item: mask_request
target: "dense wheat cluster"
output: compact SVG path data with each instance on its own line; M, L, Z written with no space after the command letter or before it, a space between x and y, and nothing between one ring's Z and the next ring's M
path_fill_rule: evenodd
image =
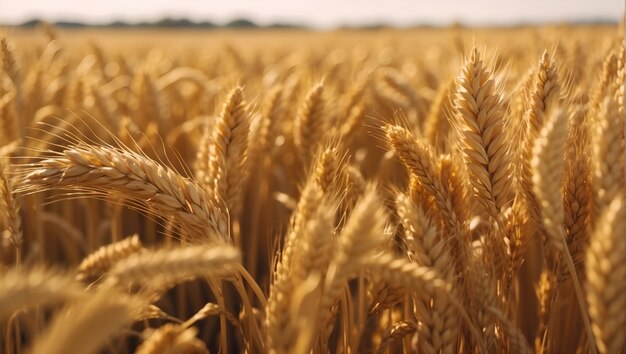
M315 33L306 31L210 32L60 31L50 26L27 32L6 30L1 36L0 105L0 188L2 237L0 247L0 352L44 354L91 353L539 353L618 353L624 351L626 287L624 184L624 50L621 27L552 27L471 30L462 28Z

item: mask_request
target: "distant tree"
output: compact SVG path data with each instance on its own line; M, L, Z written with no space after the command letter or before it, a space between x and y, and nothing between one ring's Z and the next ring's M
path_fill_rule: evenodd
M287 23L273 23L265 27L272 29L288 29L303 28L303 26L295 24Z
M224 27L231 28L255 28L259 27L258 25L251 21L247 19L236 19L227 23Z
M79 28L88 27L88 25L83 23L72 21L58 21L60 22L55 22L54 25L58 27L69 28Z
M110 23L106 26L116 28L122 28L130 27L134 26L126 22L120 21L115 21Z
M33 19L29 20L20 24L19 26L22 27L29 28L33 28L39 25L42 21L38 19Z

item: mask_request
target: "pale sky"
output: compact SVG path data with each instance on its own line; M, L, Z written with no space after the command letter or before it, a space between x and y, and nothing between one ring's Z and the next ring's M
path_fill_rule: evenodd
M0 0L0 23L18 23L34 18L44 19L50 21L64 20L99 23L121 20L134 22L156 20L167 16L176 18L185 17L194 20L207 20L221 23L240 17L249 18L261 24L267 24L276 21L307 24L316 27L331 27L346 24L354 25L383 22L395 25L410 25L422 21L435 24L446 24L456 20L468 24L506 24L516 22L553 22L598 19L621 20L624 12L624 0L379 0L218 0L81 0Z

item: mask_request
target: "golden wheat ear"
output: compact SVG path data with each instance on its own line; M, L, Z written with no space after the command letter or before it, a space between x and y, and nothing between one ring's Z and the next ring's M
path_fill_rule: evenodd
M255 144L250 146L251 149L260 155L271 151L276 138L279 134L279 129L284 115L286 102L285 103L284 90L284 86L279 84L272 87L263 101L259 131Z
M404 233L409 258L421 266L430 267L438 273L444 281L450 284L454 284L454 266L449 249L436 226L410 198L402 193L396 197L396 208ZM420 342L420 348L425 351L432 350L436 352L452 352L456 350L456 341L459 325L456 313L445 298L433 298L426 301L415 301L415 310L416 316L420 321L417 331L422 338ZM457 292L453 287L450 292Z
M128 286L134 283L153 285L157 287L167 286L200 277L206 277L219 276L231 273L240 261L240 253L233 246L225 245L217 245L211 246L202 245L169 249L165 248L154 251L146 251L134 254L116 263L107 275L107 284L114 285Z
M414 323L406 321L395 322L391 327L390 326L387 330L383 335L383 337L376 351L376 354L381 354L385 353L392 342L399 340L416 332L418 326Z
M208 354L209 352L205 345L201 340L197 338L198 330L192 327L188 328L178 325L170 324L166 324L158 328L145 333L146 338L142 344L138 347L135 354L178 353Z
M535 194L539 200L544 224L547 230L548 240L556 250L563 251L564 242L561 238L562 228L564 220L564 209L562 200L561 183L564 167L565 145L567 137L567 114L561 110L557 110L552 115L536 141L533 150L533 157L531 164L533 174L532 180Z
M328 120L326 116L326 103L324 95L324 85L322 81L310 88L301 104L295 119L294 126L294 140L300 155L305 163L309 162L312 156L312 152L315 151L317 145L320 144L328 126Z
M14 185L8 180L2 165L0 165L0 205L3 224L4 224L9 233L9 237L16 249L18 260L20 256L20 251L23 241L22 221L20 214L20 206L14 194Z
M497 219L502 211L510 202L510 196L509 191L511 187L512 173L509 157L510 153L510 144L505 126L506 114L499 84L495 79L491 70L483 61L477 48L473 48L462 72L457 80L457 90L454 104L457 120L455 124L461 143L465 165L476 197L492 217Z
M299 332L312 331L312 327L310 323L303 327L302 312L306 310L305 304L311 303L306 301L315 301L319 296L310 295L310 288L316 288L323 281L334 244L334 221L337 203L331 196L325 196L315 177L311 176L304 188L289 235L271 285L267 311L266 324L270 352L285 353L295 350L298 345ZM294 293L303 293L301 297L296 297ZM301 346L308 346L309 338Z
M531 163L533 174L532 179L534 192L537 197L546 232L547 241L552 249L564 258L569 273L573 282L577 300L587 333L588 339L592 346L592 352L595 352L594 338L589 321L589 316L584 301L584 296L575 268L573 261L568 249L563 228L565 216L561 189L564 166L565 146L567 139L567 116L565 112L556 108L552 113L546 125L541 131L533 147L533 156Z
M595 218L599 217L600 211L612 201L618 193L623 193L625 186L625 175L624 153L625 147L624 128L624 113L619 111L617 103L612 97L607 97L602 103L594 120L596 124L594 133L592 131L593 153L592 163L593 169L593 181L592 185L594 198L594 214Z
M533 193L533 173L531 165L534 144L542 129L547 123L547 121L550 117L550 111L559 106L561 99L561 86L560 77L555 62L545 50L538 65L528 99L530 102L523 118L523 125L522 149L523 159L518 184L526 192L529 206L533 214L533 218L539 221L537 201L536 197Z
M119 261L126 258L135 253L140 252L143 248L139 236L135 234L126 238L125 239L102 247L85 257L78 267L77 278L82 280L90 276L100 275L108 270Z
M131 323L133 311L140 306L140 302L121 293L115 292L110 289L106 289L93 293L74 304L69 306L63 311L57 315L44 334L37 339L31 348L30 353L37 354L59 354L77 352L88 354L97 353L110 337Z
M398 257L387 252L381 254L367 260L364 266L369 269L376 278L384 279L390 283L399 285L412 291L415 296L426 301L434 297L438 298L445 297L461 316L465 322L465 324L474 337L482 351L486 351L482 334L476 326L459 299L449 292L452 285L441 279L436 271L428 267L420 266L405 259Z
M81 287L71 276L50 270L35 268L32 269L16 268L3 273L0 277L0 319L8 317L15 311L28 306L43 305L61 303L68 300L78 299L84 295Z
M364 194L356 204L341 232L339 233L335 250L332 255L324 282L322 295L319 302L320 306L323 310L319 314L318 321L321 331L321 338L325 339L333 317L332 308L338 300L342 290L348 280L363 267L364 262L383 246L386 240L385 227L387 223L387 214L382 205L374 185L369 185Z
M467 237L464 224L456 208L463 208L458 203L454 203L455 195L444 183L437 172L435 158L431 147L419 140L408 130L399 126L384 126L387 143L407 169L416 182L432 197L437 208L437 216L444 226L444 233L448 235L452 246L452 251L456 261L456 269L458 274L463 274L466 268Z
M432 146L439 152L446 152L450 150L450 142L446 139L451 128L448 115L454 113L453 104L453 100L456 89L457 80L451 79L447 82L442 83L431 105L427 116L424 123L424 135Z
M619 194L604 209L591 239L586 258L587 302L599 353L617 353L624 349L624 338L623 334L626 329L626 287L624 281L626 274L626 242L624 236L626 213L624 209L624 194Z
M172 218L192 240L219 241L228 240L229 230L228 218L223 208L218 207L211 193L194 181L184 177L173 170L136 152L107 146L97 146L80 143L44 159L31 164L20 172L21 185L20 190L27 193L56 189L82 191L85 196L96 195L117 200L121 197L127 205L161 218Z
M18 58L11 42L6 38L0 39L0 48L2 55L2 71L8 76L13 87L0 99L0 111L2 114L2 131L3 135L2 140L3 145L15 140L23 141L25 137L27 123L30 122L30 117L26 118L27 116L23 111L24 90L22 80L23 74L20 67Z
M241 207L243 189L242 185L247 175L248 139L250 128L250 118L248 114L244 97L243 87L239 86L230 92L218 117L212 132L210 142L208 170L205 182L210 190L212 190L223 199L227 206L231 215L237 215Z

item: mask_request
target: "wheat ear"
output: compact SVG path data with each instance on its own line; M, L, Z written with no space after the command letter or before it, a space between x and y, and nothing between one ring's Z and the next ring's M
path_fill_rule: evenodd
M323 192L332 194L337 193L337 179L341 177L340 162L341 157L339 146L332 144L326 144L328 145L319 150L314 163L314 176L317 183L321 188Z
M222 197L227 205L231 214L236 215L241 208L242 188L242 182L247 174L247 166L248 136L251 129L242 87L237 87L230 92L225 102L221 113L217 118L212 134L209 161L209 169L207 185Z
M77 279L83 279L90 276L102 274L108 270L119 261L126 258L135 253L139 252L143 249L138 235L134 235L126 238L125 239L102 247L85 257L78 267Z
M502 312L497 309L493 308L488 308L488 309L500 323L504 333L508 338L508 343L509 345L507 349L511 353L528 354L532 353L532 350L529 345L524 335L520 329L505 316Z
M529 125L531 132L531 137L535 137L540 131L546 121L546 114L550 108L556 105L560 101L561 89L560 78L554 61L546 51L544 51L538 67L530 97L531 101L531 105L526 113L526 121Z
M381 341L376 351L376 354L384 354L392 342L412 334L416 332L418 326L414 323L406 321L401 321L396 323L395 323L385 332Z
M283 110L284 112L284 99L283 95L284 87L283 85L277 85L272 87L265 98L263 104L258 139L254 146L258 145L254 150L261 154L270 151L275 139L278 135L277 131L280 126Z
M371 271L374 277L386 280L388 283L399 285L405 288L412 290L414 295L426 301L432 297L446 297L450 303L462 317L467 327L479 344L483 353L488 351L482 344L482 335L476 327L467 313L461 302L448 292L452 285L442 280L437 272L428 267L420 266L406 259L395 256L387 252L366 260L365 267Z
M0 142L3 146L11 143L15 141L20 142L16 124L17 124L19 120L17 103L16 101L17 97L15 92L10 91L0 96L0 130L4 136L0 137Z
M154 354L173 353L200 354L208 354L209 352L203 342L196 337L198 332L196 328L186 328L182 326L173 324L166 324L150 332L146 340L139 346L135 352L137 354Z
M316 84L307 92L306 96L299 109L294 124L294 140L300 154L307 163L317 145L322 141L323 135L326 131L327 121L327 117L325 116L326 104L324 96L324 84L321 82Z
M357 203L345 226L338 237L336 249L332 257L324 283L322 296L320 300L319 324L325 332L332 317L331 308L335 305L347 281L358 269L362 269L363 265L372 254L384 241L384 227L386 223L387 217L380 204L379 199L373 186L369 186L364 195ZM326 338L328 333L322 333L322 338Z
M133 283L154 284L158 286L169 285L196 278L224 274L232 270L240 261L239 251L232 246L224 245L207 246L201 245L197 246L170 249L166 248L154 251L147 251L140 253L136 253L118 262L112 267L107 276L109 284L116 284L125 285Z
M74 299L80 297L82 293L80 286L69 276L48 270L44 270L36 268L30 270L18 268L9 271L0 276L0 319L4 318L19 309L25 306L40 305L58 303L70 299Z
M511 185L511 170L509 158L509 146L508 135L505 129L505 113L501 96L498 86L490 71L481 58L477 48L474 47L461 74L458 79L455 106L459 122L455 124L460 137L464 160L475 194L481 203L492 217L498 218L501 211L510 201L509 192Z
M593 142L593 158L592 160L594 172L592 185L594 189L594 215L598 216L601 209L610 203L616 195L623 191L625 182L624 175L624 152L625 148L624 133L624 114L619 112L617 102L609 96L602 104L595 119L596 125L596 130L592 136Z
M134 309L139 306L138 301L128 297L121 293L117 293L107 289L96 293L69 307L64 311L57 315L44 334L37 339L30 352L34 354L62 354L75 352L88 354L97 352L107 339L131 322Z
M158 217L174 216L174 221L192 237L198 240L225 240L228 234L228 224L226 215L214 202L211 194L195 182L180 175L171 169L134 152L106 146L95 146L80 144L61 151L56 156L31 164L29 168L24 170L22 190L27 191L34 191L52 189L71 189L84 191L94 194L116 199L122 196L131 206L136 205L145 206L143 210L153 213Z
M324 260L327 255L323 250L328 250L330 235L331 221L328 217L328 211L324 211L322 207L322 193L317 183L311 182L306 185L303 198L316 198L317 202L309 205L311 209L305 208L299 209L307 214L296 216L299 220L296 228L289 231L289 239L285 245L282 256L278 264L270 290L270 295L268 303L266 323L268 338L269 349L271 353L285 353L292 349L297 331L293 325L290 310L293 305L292 295L298 286L307 279L311 271L320 272L324 270L319 266L324 265ZM313 249L312 245L321 246L321 249ZM314 260L313 255L319 256ZM321 255L318 251L322 251Z
M424 135L431 145L435 147L436 151L442 152L447 151L448 146L447 139L451 126L447 116L448 112L453 112L453 98L456 91L456 80L452 80L442 83L432 103L424 124Z
M290 230L286 234L282 251L280 255L280 261L277 266L277 272L280 273L282 268L285 271L290 268L294 258L293 255L297 247L297 235L300 235L305 227L307 222L317 210L322 201L323 193L317 182L313 178L309 178L303 189L295 211L290 221Z
M288 253L280 261L270 291L266 322L268 341L271 353L284 353L294 350L297 341L298 333L309 329L299 327L302 322L299 317L302 299L292 295L301 291L302 283L306 284L308 279L313 278L319 283L325 271L332 248L333 224L336 206L329 199L318 199L312 210L306 210L307 215L300 215L301 223L297 229L291 231L293 236ZM307 185L304 196L313 196L322 197L321 189L315 182L311 181Z
M614 87L617 78L616 75L618 71L618 66L617 57L615 50L611 50L604 59L602 66L602 70L601 74L590 90L589 98L590 102L590 114L592 119L594 119L604 100L611 95L611 91Z
M454 284L454 263L444 241L441 238L435 225L430 222L425 215L407 195L399 194L396 198L396 206L399 218L403 227L404 235L409 253L409 257L421 266L431 267L441 275L442 279L450 284ZM440 351L447 353L455 351L458 323L454 310L445 298L437 298L426 301L417 300L415 306L418 317L421 321L418 331L421 339L419 343L420 347L426 352L436 353Z
M452 197L447 191L436 172L434 155L429 146L425 145L406 129L398 126L387 125L383 128L386 134L387 141L400 160L426 191L434 197L435 203L439 210L439 216L445 227L445 234L449 235L453 249L453 253L456 258L457 269L460 275L464 272L465 266L465 261L464 228L456 212Z
M530 105L525 113L523 120L525 126L523 127L524 133L522 140L523 147L522 150L523 161L521 162L520 185L526 192L529 205L535 219L539 219L535 196L532 190L532 171L531 162L533 155L533 147L535 141L546 122L549 110L560 102L560 82L555 62L551 58L546 51L544 51L537 70L529 96Z
M565 172L563 197L565 216L564 224L569 250L575 265L578 267L583 264L585 251L590 237L590 228L593 205L592 178L592 165L590 155L586 150L589 146L588 138L585 134L586 130L579 121L571 121L570 137L568 143L568 160Z
M561 186L564 163L565 144L567 139L567 117L564 111L555 108L546 125L541 131L533 147L533 156L531 163L533 174L532 180L535 194L539 202L544 225L546 229L549 244L565 259L568 271L572 279L577 299L587 332L588 338L592 346L592 352L596 352L593 335L589 322L589 318L585 304L583 294L573 261L568 250L563 228L564 218L564 208L562 199Z
M5 38L0 39L0 46L2 53L2 66L3 70L12 81L15 86L20 85L20 74L17 62L18 62L17 58L16 58L12 44Z
M11 184L5 175L4 168L0 165L0 206L2 209L1 213L6 227L9 232L10 239L14 246L19 250L21 247L23 240L20 212L20 207L13 193L13 189Z
M535 194L539 200L544 223L548 234L548 240L554 248L560 252L565 251L563 241L561 237L564 220L564 209L561 190L561 183L564 167L565 145L567 137L567 114L561 110L555 110L534 144L531 166L533 173L532 180Z
M12 83L14 88L13 92L13 101L5 108L9 108L9 112L1 112L4 125L4 129L11 131L12 135L7 136L14 139L18 138L23 140L26 132L25 128L27 121L23 118L27 117L23 113L24 103L22 93L22 77L18 63L19 61L12 45L5 37L0 40L0 46L2 54L2 68ZM4 96L8 96L11 92L9 89L9 93Z
M626 245L624 234L626 216L624 210L624 194L619 194L605 209L593 234L586 258L587 298L593 330L595 334L599 352L604 353L617 353L624 348L624 333L626 329L626 287L624 281L626 274Z

